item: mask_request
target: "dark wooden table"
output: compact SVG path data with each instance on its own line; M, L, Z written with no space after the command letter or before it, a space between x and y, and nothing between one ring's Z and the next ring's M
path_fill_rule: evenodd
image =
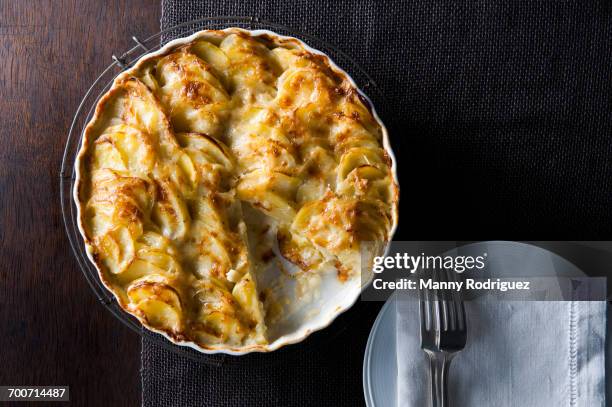
M160 1L129 0L97 1L72 0L52 1L0 0L0 385L69 385L72 405L136 405L140 403L140 337L117 321L96 299L83 277L71 252L62 222L59 194L59 174L62 155L71 119L84 93L103 68L110 63L112 53L125 51L131 44L131 34L146 36L159 30Z

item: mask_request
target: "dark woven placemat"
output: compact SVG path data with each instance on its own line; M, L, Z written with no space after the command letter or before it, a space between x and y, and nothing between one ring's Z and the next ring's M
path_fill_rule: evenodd
M197 362L165 349L143 338L142 349L142 396L143 406L195 406L218 407L235 406L242 407L297 406L363 406L362 369L363 353L370 328L380 308L380 304L362 302L355 305L352 310L339 317L331 327L312 335L303 343L292 345L270 354L254 354L237 357L222 355L211 355L206 362Z
M386 99L376 105L390 133L397 159L402 190L398 240L469 239L609 239L612 235L612 8L610 1L481 1L459 2L417 1L256 0L192 1L162 0L162 27L205 17L225 15L251 15L309 33L337 46L361 64L383 90ZM311 341L290 347L291 351L240 359L212 358L218 366L194 362L144 341L142 361L143 405L148 406L362 406L361 365L365 341L378 304L360 304Z

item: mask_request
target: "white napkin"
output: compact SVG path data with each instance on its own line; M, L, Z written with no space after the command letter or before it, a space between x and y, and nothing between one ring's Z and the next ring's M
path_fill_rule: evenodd
M533 407L605 407L605 358L606 302L517 302L480 299L465 302L469 320L468 345L452 361L449 377L449 395L451 407L501 407L510 406ZM426 355L420 348L419 303L413 300L396 300L398 385L397 406L428 406L429 380L428 374L429 364Z

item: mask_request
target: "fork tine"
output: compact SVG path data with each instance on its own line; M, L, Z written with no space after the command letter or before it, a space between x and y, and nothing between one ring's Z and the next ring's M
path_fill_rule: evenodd
M446 290L442 289L437 290L438 297L438 301L440 312L439 318L440 322L440 331L447 331L449 327L449 316L448 303L446 300ZM444 282L445 278L444 273L444 269L440 270L436 270L436 282Z
M422 333L426 333L428 331L432 329L432 322L431 301L429 297L429 293L427 289L423 288L423 289L419 291L420 301L421 323L421 327Z
M421 313L421 338L424 338L424 335L427 335L427 331L429 324L428 320L427 319L425 299L420 299L419 302Z
M459 309L458 312L458 319L460 322L460 326L463 331L467 330L467 320L466 316L465 305L463 300L464 296L458 294L459 299L458 300Z
M426 305L425 303L426 299L424 298L424 294L421 290L421 292L419 292L420 299L419 297L420 315L420 322L421 332L422 338L428 327L428 318L426 314Z
M432 289L433 293L434 316L435 326L435 331L442 331L442 321L443 315L442 304L439 289ZM435 279L435 271L434 274L434 281Z
M428 312L429 330L434 332L438 329L438 325L437 318L438 316L436 299L435 292L429 289L424 289L427 296L427 301L428 309L427 307Z
M450 324L449 325L449 330L457 330L457 308L456 295L456 291L452 289L448 289L446 293L447 302L448 302ZM453 282L452 273L453 275L453 270L444 270L447 282Z
M463 299L461 293L454 293L455 299L454 304L456 308L457 320L457 330L466 330L467 326L465 307ZM451 278L456 282L460 281L457 273L453 271L450 271Z
M457 320L457 316L455 292L451 290L447 290L446 293L445 298L447 301L447 307L449 311L449 319L448 330L456 330L458 325ZM449 270L443 269L443 273L445 277L445 281L452 282L453 278L452 275L454 272Z

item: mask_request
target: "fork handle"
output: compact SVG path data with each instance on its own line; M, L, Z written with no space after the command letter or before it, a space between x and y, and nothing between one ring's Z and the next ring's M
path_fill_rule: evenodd
M431 394L432 407L449 407L448 394L448 373L450 364L452 359L452 355L440 352L429 352L430 364Z

